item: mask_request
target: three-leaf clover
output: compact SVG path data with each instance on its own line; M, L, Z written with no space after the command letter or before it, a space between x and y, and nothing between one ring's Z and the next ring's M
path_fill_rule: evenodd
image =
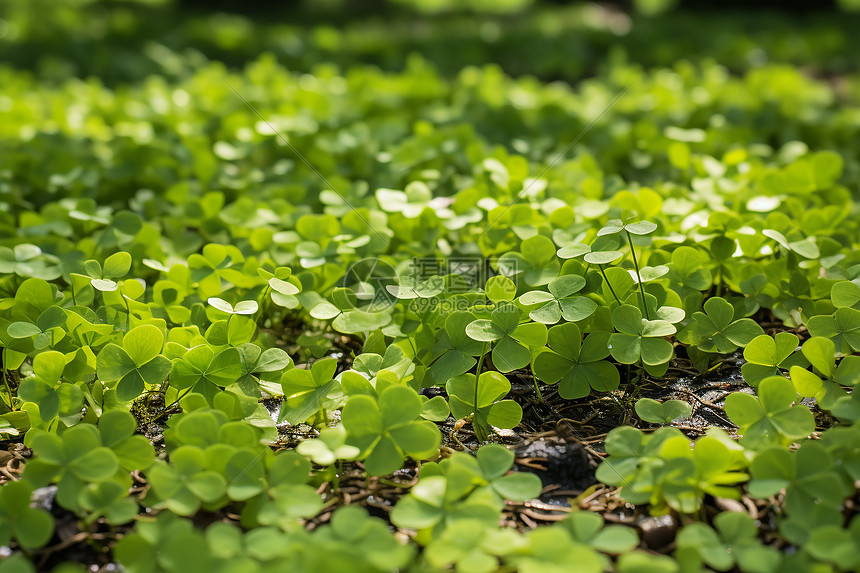
M182 357L174 363L170 378L170 385L179 390L189 390L206 396L210 403L219 389L237 381L242 374L241 370L240 353L236 348L229 347L216 354L208 344L202 344L189 349Z
M612 310L612 324L618 332L613 334L609 338L609 347L611 355L619 362L623 364L633 364L641 360L647 366L656 366L667 364L673 355L673 347L671 343L663 338L677 332L675 326L664 320L651 320L643 319L639 308L631 305L622 305Z
M471 338L477 341L495 343L492 352L493 363L501 372L508 372L526 366L531 360L531 352L529 347L540 347L547 343L547 330L545 324L535 323L529 323L519 324L520 311L512 302L501 301L492 312L490 319L479 319L472 322L467 326L465 332Z
M260 396L259 384L261 379L271 382L280 378L280 373L293 365L292 359L284 350L274 347L263 350L255 344L245 343L237 348L240 356L241 372L238 378L237 383L244 393L250 396Z
M21 481L12 481L5 484L0 491L0 544L7 546L13 537L21 547L28 550L43 546L52 537L54 530L54 519L46 510L30 507L32 489L28 483Z
M680 418L689 418L692 413L692 407L687 402L680 400L668 400L662 403L650 398L642 398L636 401L635 408L636 414L644 421L652 423L656 423L669 424L673 421Z
M58 306L49 306L33 321L26 320L13 322L7 326L6 331L9 337L13 339L32 339L32 348L36 350L42 350L55 344L62 334L62 327L67 323L67 314Z
M170 452L170 465L158 459L147 472L147 478L162 506L179 515L192 515L199 509L202 503L212 503L222 498L226 494L227 482L222 473L212 468L213 460L207 459L203 449L189 445L183 445Z
M153 325L144 324L136 327L128 331L123 338L121 346L111 342L102 349L97 358L97 370L99 378L106 382L117 382L116 391L118 398L123 401L133 400L145 390L147 385L152 386L159 384L166 379L171 369L171 362L161 352L164 342L164 336L161 330Z
M577 275L563 275L550 281L547 288L549 292L539 291L531 291L524 294L519 298L520 303L526 306L542 305L529 313L530 318L535 321L546 324L554 324L563 318L567 321L574 322L583 320L592 315L598 306L596 302L584 296L573 296L587 284L584 277Z
M810 334L814 337L823 337L831 339L839 352L846 354L860 351L860 310L848 307L840 307L831 315L819 315L811 317L807 324Z
M758 397L742 392L735 392L726 397L725 410L731 420L739 426L738 433L742 435L742 443L750 446L775 443L786 445L790 442L804 438L815 430L814 417L807 407L799 404L793 405L797 398L797 392L790 381L780 376L765 378L757 387Z
M436 453L441 440L441 435L436 425L421 418L422 404L417 392L406 386L390 386L379 394L378 399L368 395L357 395L352 397L343 408L342 421L348 436L348 443L359 448L369 475L382 475L390 473L401 467L406 456L416 459L422 459Z
M455 418L460 419L471 417L476 436L482 441L486 439L492 427L511 429L517 426L522 418L523 412L519 404L513 400L505 399L511 389L511 383L506 377L496 371L489 371L481 374L477 379L477 389L475 375L470 373L460 375L450 379L446 386L451 412Z
M113 449L103 445L101 436L97 428L90 424L79 424L67 430L62 436L42 431L33 435L30 444L37 457L27 464L25 475L26 479L35 486L40 487L54 481L58 482L58 490L57 499L60 504L70 509L76 509L78 505L78 495L87 483L99 483L113 478L120 467L120 461Z
M327 428L321 431L318 438L302 440L296 447L296 452L311 459L315 464L326 466L333 464L338 460L353 460L361 453L357 447L346 444L347 435L342 425L338 425L334 428Z
M282 404L279 417L279 421L286 421L293 425L305 422L319 412L331 406L330 401L337 397L332 394L339 392L339 383L333 379L337 366L337 360L333 358L328 358L315 361L309 369L295 368L284 373L281 378L281 384L286 401Z
M449 379L464 373L474 366L477 361L476 357L484 351L482 343L471 338L466 332L466 327L475 320L475 316L467 311L455 311L446 318L444 328L439 330L436 343L432 350L432 354L435 358L428 371L429 377L437 384L445 384Z
M717 515L713 521L716 531L704 523L692 523L682 528L677 537L678 559L683 565L695 571L702 562L717 571L728 571L736 564L741 571L769 572L775 570L780 561L780 554L774 547L764 546L758 539L756 524L750 516L744 513L725 511Z
M781 370L790 368L794 361L790 359L798 347L799 339L796 335L788 332L781 332L772 337L764 334L756 337L748 343L744 350L743 355L746 362L741 368L744 380L755 388L760 381L768 377L782 374Z
M542 235L536 235L522 241L519 252L509 252L502 255L498 261L498 267L501 274L508 277L522 275L524 282L530 286L540 286L548 284L552 279L558 276L560 264L556 256L556 248L551 239Z
M764 334L762 329L754 320L747 318L736 318L737 314L734 307L727 301L720 297L711 297L704 304L704 313L698 312L694 313L690 322L678 335L678 340L686 344L693 345L705 352L724 354L731 353L741 346L745 346L756 337Z
M818 337L812 337L805 342L801 350L803 354L820 376L800 366L792 366L790 370L791 379L797 392L803 397L815 397L822 408L832 409L838 400L846 394L841 386L854 386L860 382L860 356L848 356L842 359L837 367L836 362L836 348L834 342L828 338Z
M23 379L18 389L18 397L25 402L31 402L37 405L39 409L39 417L46 422L58 416L67 425L73 425L80 420L84 397L80 387L74 384L60 382L63 371L67 364L66 356L56 351L46 351L35 356L32 363L34 376Z
M592 389L600 391L610 391L618 388L620 377L618 370L612 363L604 360L610 353L609 345L610 333L599 331L590 333L583 341L579 327L575 324L567 323L549 328L548 343L551 350L545 350L535 357L533 369L536 376L548 384L559 383L558 394L566 399L575 399L587 396Z
M851 489L836 470L836 463L832 454L817 441L805 441L796 452L791 452L784 447L772 446L758 453L751 463L750 469L753 479L748 485L749 492L755 497L765 499L786 489L786 506L790 509L801 509L804 505L821 504L834 509L839 508Z
M636 531L632 528L620 525L614 525L604 526L604 519L599 514L588 511L573 511L559 525L568 532L575 541L582 543L602 552L614 554L624 553L635 547L639 541Z
M835 564L838 569L847 571L856 570L860 567L860 553L856 550L860 542L860 519L855 515L852 519L850 525L846 528L836 525L826 525L812 531L810 536L804 547L813 557L819 560Z

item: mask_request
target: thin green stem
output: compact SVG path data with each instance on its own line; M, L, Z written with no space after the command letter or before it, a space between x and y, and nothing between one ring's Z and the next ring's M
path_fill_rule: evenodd
M603 264L598 266L603 277L605 282L613 296L620 306L621 302L614 290L608 278L605 273Z
M9 397L9 402L8 404L10 411L14 411L13 393L9 384L7 374L6 361L4 356L2 371L3 380L7 390Z
M265 309L270 299L266 297L271 289L271 287L267 284L262 293L261 300L259 307L259 313L255 321L258 327L263 327L260 323L261 319L264 321L266 316Z
M538 398L542 403L544 400L541 391L540 391L537 378L533 376L533 381L536 392Z
M720 297L722 292L723 274L723 265L720 263L716 288L716 297Z
M635 249L632 242L632 238L629 231L625 231L630 247L637 276L639 287L643 310L647 319L650 320L650 317L645 298L644 288L639 270L638 262L635 253Z
M476 374L474 398L474 414L477 419L478 413L478 405L479 383L479 379L484 360L485 355L487 351L487 343L484 343L481 354L478 361L476 370Z
M183 398L192 390L194 386L190 386L192 387L187 388L176 400L169 405L164 408L164 411L167 411L180 402L182 398Z

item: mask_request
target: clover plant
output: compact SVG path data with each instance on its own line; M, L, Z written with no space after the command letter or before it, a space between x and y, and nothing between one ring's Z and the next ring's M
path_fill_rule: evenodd
M670 11L667 1L635 1L629 13L554 3L402 0L384 15L343 2L332 27L330 6L303 4L295 24L231 10L189 10L175 2L16 2L2 0L0 130L0 454L0 573L48 569L68 573L108 563L131 573L235 571L506 571L683 572L710 569L761 572L857 570L856 482L859 478L860 277L857 154L849 135L855 122L858 41L846 1L795 26L777 15L708 14L704 35L702 14ZM544 491L534 473L514 471L515 454L501 446L459 441L456 434L469 421L478 441L515 442L525 430L551 431L583 442L589 457L600 457L605 424L636 415L646 429L622 425L608 432L596 481L565 509L533 499ZM675 423L692 410L684 401L640 398L667 384L704 390L701 414L718 421L720 400L740 439L722 430ZM644 534L609 521L615 496L663 518L636 522ZM740 512L716 511L742 495L761 509L756 522ZM609 41L626 57L596 64L594 58ZM664 541L648 534L648 524L674 521ZM742 380L731 374L743 350ZM537 473L542 460L519 460Z
M421 419L422 404L417 392L405 386L390 386L380 393L378 398L367 395L359 395L350 399L344 407L342 415L343 425L347 432L347 443L358 448L369 473L376 475L390 473L402 465L406 456L419 460L431 456L437 449L441 439L438 429L430 422Z
M635 410L637 414L643 421L655 423L669 424L675 420L689 418L692 413L692 408L688 403L681 400L668 400L662 403L649 398L640 398L635 405Z
M451 412L456 419L471 419L475 433L479 440L486 440L493 428L510 429L516 427L521 421L523 414L522 407L514 400L505 398L511 391L511 382L497 371L482 372L477 378L474 374L465 374L450 378L446 386Z
M477 342L492 343L492 354L493 365L502 372L509 372L528 365L531 360L531 348L544 346L547 339L547 331L545 325L534 322L527 322L520 325L520 311L513 303L502 301L496 305L491 314L489 319L478 319L468 324L465 330L466 335Z
M550 350L543 351L534 358L534 374L546 383L553 384L558 383L559 393L563 398L570 399L580 398L588 395L592 389L600 391L611 391L618 387L621 378L617 369L611 362L605 360L611 352L609 342L611 335L606 332L598 331L588 334L583 341L578 325L568 323L552 327L548 333L548 343Z
M738 433L743 436L742 442L752 447L758 447L768 444L787 444L793 441L804 439L815 430L815 420L807 407L802 405L792 383L781 376L772 376L761 381L757 389L758 397L741 392L734 392L727 397L725 409L731 420L739 426Z
M637 307L630 305L621 305L612 311L612 323L617 332L610 335L608 347L612 356L619 362L623 364L634 364L641 363L645 369L655 375L665 372L674 353L672 345L665 337L676 333L676 327L666 320L650 320L642 318L642 314Z

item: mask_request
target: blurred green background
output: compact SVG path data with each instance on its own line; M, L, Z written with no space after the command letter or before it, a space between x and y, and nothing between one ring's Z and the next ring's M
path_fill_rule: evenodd
M532 74L542 79L574 81L600 72L610 60L638 63L646 67L670 66L679 60L714 60L735 71L779 62L809 68L814 74L833 75L856 70L860 61L860 0L727 2L705 1L642 0L602 3L525 0L284 0L1 0L0 5L0 62L35 72L43 81L96 75L108 84L139 80L150 75L183 76L213 59L238 67L268 51L291 70L308 70L320 62L331 62L342 68L358 63L373 64L388 70L401 70L411 53L419 53L445 75L457 73L464 65L496 63L511 75Z

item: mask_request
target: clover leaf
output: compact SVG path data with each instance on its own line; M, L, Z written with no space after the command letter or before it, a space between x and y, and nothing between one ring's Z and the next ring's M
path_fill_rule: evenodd
M261 380L271 383L279 379L284 370L292 367L293 362L289 355L282 349L273 347L263 350L255 344L246 343L237 347L240 357L241 373L236 382L245 394L259 397Z
M741 346L745 346L756 337L763 334L762 328L755 322L748 318L737 318L737 312L731 304L721 297L711 297L704 304L704 313L700 312L693 313L691 322L678 334L678 340L686 344L693 345L705 352L711 352L723 354L731 353Z
M665 505L681 513L693 513L700 508L705 494L721 497L734 498L739 497L738 491L731 486L748 480L748 475L740 470L744 469L747 463L743 455L743 450L723 432L712 432L700 438L692 446L688 438L676 435L665 440L658 453L662 464L656 464L651 470L654 482L650 502L658 509Z
M819 315L811 317L806 324L812 337L823 337L831 339L840 353L847 354L854 352L860 352L860 310L853 308L843 307L838 309L831 315Z
M116 389L118 400L129 401L140 395L145 389L161 383L166 379L171 369L171 363L166 357L160 354L164 343L164 336L161 330L152 325L140 325L128 331L122 339L122 346L112 343L107 344L97 356L97 370L99 378L106 382L117 382Z
M731 512L725 511L715 516L714 521L715 530L703 523L692 523L682 528L677 537L678 558L681 563L692 570L703 562L716 571L728 571L736 564L741 571L769 572L774 571L782 559L776 548L762 545L757 537L756 524L750 516L744 513Z
M860 310L860 285L858 279L850 281L840 281L834 284L831 290L831 298L833 305L837 308L852 308L856 310Z
M753 479L748 486L749 491L754 497L766 499L784 489L786 490L786 505L790 513L807 506L820 504L837 510L852 490L836 470L836 462L831 453L818 442L806 441L793 453L782 447L772 446L758 453L752 461L750 468Z
M540 494L542 487L541 480L537 475L527 472L510 472L515 460L515 454L500 444L486 444L478 449L475 459L476 459L482 480L486 482L483 486L489 488L501 498L512 501L524 501L536 498ZM466 458L458 456L458 460L466 462Z
M847 394L841 386L854 386L860 382L860 356L848 356L842 359L837 367L835 358L836 350L835 344L830 339L821 337L812 337L805 342L801 350L803 354L820 376L799 366L792 366L790 370L791 379L797 392L803 397L814 397L822 407L829 410L833 408L838 400Z
M97 428L90 424L80 424L69 429L60 436L42 431L30 430L37 433L30 438L30 444L37 457L27 464L25 478L37 488L54 481L58 483L57 501L64 507L75 510L79 508L78 497L86 483L98 483L112 479L120 468L120 462L114 451L102 443L102 438Z
M339 460L353 460L361 453L357 447L346 444L347 434L343 427L339 425L334 428L327 428L321 431L319 437L315 439L307 439L300 442L296 447L296 452L311 459L316 464L324 466L330 465Z
M0 273L7 274L16 274L22 277L30 277L48 280L58 279L62 273L58 259L42 251L38 246L27 243L15 245L12 249L5 247L0 247Z
M820 251L814 236L810 236L800 240L790 241L780 232L774 229L763 229L762 234L778 243L784 250L797 254L806 259L816 259L820 257Z
M505 562L520 571L528 573L535 573L544 571L559 572L568 570L571 564L575 563L577 573L599 573L606 568L606 558L588 546L574 540L567 532L560 528L537 528L527 532L528 545L512 551L505 556Z
M511 389L511 382L499 372L489 371L481 374L477 379L477 388L475 375L470 373L450 378L446 386L452 415L458 419L471 418L476 435L482 442L489 435L491 426L509 430L517 426L522 418L523 412L519 404L513 400L505 399Z
M534 474L523 472L509 472L514 461L514 454L501 445L490 444L480 447L475 457L458 452L437 464L432 462L423 466L420 480L410 493L399 501L391 515L392 521L397 526L419 529L419 541L432 539L459 521L467 521L491 526L497 519L505 499L523 501L534 498L541 492L541 480Z
M313 556L321 559L323 563L317 564L312 561L308 568L315 571L334 570L340 569L325 562L324 555L336 555L354 567L365 570L365 562L376 571L406 570L415 553L415 546L403 544L390 534L388 523L379 518L370 516L366 510L355 505L339 507L331 517L331 526L318 530L314 539L314 547L322 549L312 551Z
M613 219L608 221L605 226L598 230L597 235L598 237L625 232L636 235L647 235L652 233L658 228L656 224L645 220L625 224L621 219Z
M20 546L28 551L45 545L53 535L54 529L54 521L51 515L45 510L31 507L30 502L32 494L32 489L28 483L20 481L12 481L0 488L0 545L8 545L11 539L15 539Z
M89 485L79 494L79 502L82 508L91 513L86 522L91 523L103 516L108 523L116 525L131 521L138 514L139 508L137 501L128 496L128 487L113 480Z
M743 355L747 363L741 366L742 373L745 381L755 388L765 378L781 374L781 370L788 370L796 360L792 358L799 343L799 339L796 335L786 332L780 332L773 337L766 335L760 335L749 342L744 350Z
M797 394L794 387L790 381L780 376L774 376L762 380L757 389L758 397L741 392L735 392L726 397L725 410L731 420L739 426L738 433L742 435L742 443L751 447L755 447L774 443L785 444L804 438L815 430L814 417L807 407L799 404L793 405L797 400Z
M351 398L343 408L342 421L348 436L347 443L359 448L369 475L382 475L393 472L401 467L406 456L416 459L422 459L435 453L439 445L441 438L438 428L433 423L421 419L422 404L418 394L407 386L390 386L380 393L378 399L368 395L358 395Z
M577 322L585 319L592 315L597 308L597 303L586 297L573 295L581 290L586 284L585 278L578 275L563 275L552 280L548 285L549 292L539 291L531 291L524 294L519 298L519 302L524 306L542 305L528 314L534 321L546 324L554 324L563 318L570 322Z
M299 294L302 290L300 281L295 278L291 279L292 270L288 267L278 267L271 273L263 269L258 269L258 273L262 278L266 279L268 288L271 289L270 298L276 305L291 309L298 307L300 303L298 299L295 295Z
M444 475L432 475L422 478L394 507L390 515L392 523L399 527L419 529L419 539L429 541L434 537L438 537L455 522L465 520L479 523L485 527L496 526L500 511L496 504L480 498L469 498L469 494L475 489L474 474L464 469L459 469ZM420 531L428 531L432 533L421 535Z
M498 267L501 275L508 277L522 275L524 283L534 287L548 284L552 279L558 276L560 264L556 256L556 249L551 239L542 235L535 235L522 241L519 252L507 252L498 258Z
M696 308L701 300L701 292L709 289L714 279L705 264L707 259L705 253L695 247L685 246L680 246L672 252L671 261L668 265L669 269L667 276L671 287L679 296L684 303L684 308L689 309L692 305L686 304L689 299L695 300Z
M592 389L606 392L618 388L620 376L616 367L605 359L609 354L609 333L598 331L590 333L583 342L579 327L571 322L550 328L548 334L548 343L551 350L546 350L537 355L534 360L534 373L540 379L549 384L559 383L559 395L566 399L577 399L587 396Z
M492 357L493 363L501 372L508 372L525 366L531 362L531 352L529 347L539 347L546 344L547 330L545 325L538 323L529 323L519 324L520 311L512 302L501 301L491 313L490 319L479 319L472 322L465 329L466 334L475 341L493 343Z
M46 423L58 416L67 427L80 421L85 396L78 385L67 383L61 383L61 377L67 364L67 357L58 351L45 351L33 358L33 370L34 376L23 379L18 389L18 397L26 403L31 402L38 406L39 417ZM27 409L25 404L22 408Z
M837 525L827 525L813 530L804 548L816 559L834 564L838 569L846 571L856 570L860 565L860 555L858 555L857 548L860 543L860 520L855 516L848 527L844 528Z
M55 345L62 337L64 333L62 329L66 324L68 315L58 306L49 306L32 322L28 320L11 322L6 328L6 333L13 339L27 339L32 340L32 347L25 349L21 349L28 354L31 349L41 350Z
M640 419L647 422L669 424L678 419L685 419L690 417L692 413L692 407L686 402L679 400L668 400L662 403L649 398L640 398L635 405L635 410Z
M609 338L609 347L611 355L619 362L623 364L634 364L641 360L644 365L653 367L668 364L673 354L673 348L671 343L663 338L676 332L675 326L664 320L651 320L643 319L640 309L631 305L622 305L615 308L612 313L612 324L618 332L613 334Z
M91 285L97 290L103 292L112 292L117 290L118 286L116 281L124 276L129 272L132 262L132 258L129 253L120 251L108 257L101 266L96 260L89 260L85 262L85 269L90 279Z
M178 390L186 390L196 392L206 396L210 403L219 389L237 381L241 375L240 352L235 348L226 348L216 354L208 344L201 344L190 349L178 360L174 364L170 376L170 385Z
M240 450L233 455L226 466L225 473L230 482L228 494L232 500L248 500L241 514L241 523L246 527L254 527L275 525L285 531L293 530L299 519L305 519L317 514L323 506L322 500L313 487L307 485L311 472L311 463L305 458L293 451L282 451L275 455L256 455L248 450Z
M491 302L496 303L503 301L510 301L514 299L517 290L514 282L508 277L498 275L489 278L486 282L484 291L487 297Z
M147 478L159 501L158 505L162 506L179 515L191 515L197 512L202 503L212 503L218 501L225 495L228 484L223 474L212 468L212 460L208 459L203 449L189 445L183 445L170 452L170 465L158 459L147 472Z
M638 545L639 540L635 530L629 527L618 525L604 526L604 519L598 514L587 511L573 511L558 525L569 533L574 540L602 552L613 554L625 553Z
M232 315L250 315L256 313L258 310L258 304L256 300L246 300L238 302L235 306L220 298L216 297L210 297L207 301L211 306L225 313Z
M475 320L475 316L469 311L454 311L446 318L444 327L437 334L436 344L431 351L433 361L428 370L429 377L437 384L445 384L449 379L464 373L474 366L477 361L475 357L483 353L483 343L471 338L466 332L466 327Z
M492 545L487 539L487 530L479 520L462 519L449 524L439 536L431 540L422 552L422 556L431 566L441 570L446 570L452 567L457 571L468 571L476 573L491 573L499 569L499 560L494 554Z
M284 373L281 378L281 384L286 401L281 405L279 421L286 421L293 425L304 422L332 406L331 400L335 399L340 389L339 383L333 379L337 366L337 361L332 358L316 360L309 369L295 368Z

